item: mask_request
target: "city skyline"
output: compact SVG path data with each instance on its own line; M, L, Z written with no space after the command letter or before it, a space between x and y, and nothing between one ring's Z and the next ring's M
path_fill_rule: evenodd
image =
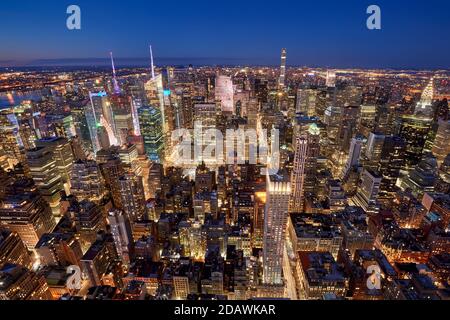
M4 5L11 18L0 20L12 27L0 41L8 44L0 53L13 67L0 67L0 300L111 301L161 301L154 310L166 309L164 316L278 316L286 312L277 302L286 301L293 307L295 301L450 300L450 79L447 22L438 27L434 22L447 18L439 1L369 4L362 1L310 4L202 3L191 4L136 2L126 8L101 1L47 6L25 1ZM385 64L411 65L407 70L378 67ZM146 58L132 59L134 66L124 56L142 53ZM42 22L29 30L38 15ZM426 7L433 9L429 15L421 14ZM87 55L102 55L91 62ZM173 54L181 59L162 58Z

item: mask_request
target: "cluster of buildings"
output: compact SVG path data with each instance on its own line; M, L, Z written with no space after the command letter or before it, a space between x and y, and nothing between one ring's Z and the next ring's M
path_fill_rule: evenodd
M0 111L0 299L63 300L171 300L239 300L265 298L332 300L402 300L450 299L450 129L448 99L450 88L447 72L399 72L376 70L328 70L287 67L287 51L282 49L281 68L169 67L146 69L116 70L111 53L113 72L74 73L71 80L53 84L41 91L40 97ZM213 147L214 157L180 163L178 149L186 141L172 138L177 129L200 139L200 153L211 147L211 138L203 130L199 137L195 123L207 129L214 129L226 136L227 130L255 133L262 144L254 145L243 138L236 143L245 151L239 156ZM278 160L278 171L270 170L272 164L252 156L252 148L267 148Z

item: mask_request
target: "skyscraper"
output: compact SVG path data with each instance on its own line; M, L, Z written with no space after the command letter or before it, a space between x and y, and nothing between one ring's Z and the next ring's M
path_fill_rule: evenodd
M336 85L336 72L332 70L327 70L326 85L329 88L334 88Z
M307 156L305 166L305 175L304 192L305 196L311 195L316 193L317 187L317 165L318 159L320 155L320 134L321 132L319 128L316 123L312 123L309 127L306 134L307 134L308 143L307 152Z
M9 110L3 110L0 114L0 143L1 147L4 151L7 157L8 163L11 168L15 165L22 161L24 157L21 151L23 144L21 138L19 134L19 129L17 119L15 115L9 112Z
M20 265L28 268L32 266L31 258L25 245L18 234L16 232L12 232L5 229L0 229L0 268L7 263L12 263Z
M85 116L88 129L92 146L92 151L94 155L98 152L101 148L98 135L98 127L101 126L101 119L103 116L104 108L108 109L107 105L109 104L106 92L102 92L95 93L90 93L90 104L85 106Z
M76 228L80 236L80 240L84 253L91 244L95 242L97 237L97 233L105 228L106 222L100 207L94 203L86 200L82 200L81 202L76 201L72 201L72 202L68 211L73 221L75 221Z
M33 250L39 239L42 235L49 232L54 228L56 224L49 206L36 189L28 180L22 180L17 182L13 188L6 197L0 206L0 226L12 232L16 232L20 237L29 250ZM23 190L24 187L29 190Z
M169 132L170 128L169 124L170 120L169 118L170 114L169 110L166 110L165 95L165 91L163 82L163 78L162 74L158 74L153 78L146 83L145 84L145 89L149 105L158 110L160 113L162 132L163 136ZM140 121L141 125L142 127L142 123Z
M124 173L124 169L120 159L116 158L109 158L106 162L101 164L100 167L107 187L111 192L113 202L116 208L122 208L121 194L120 190L119 179Z
M86 200L97 202L101 201L106 194L106 190L104 180L101 174L100 168L95 161L91 160L79 160L74 163L73 168L73 172L71 180L71 191L72 195L76 197L79 201Z
M401 181L400 186L403 190L409 189L415 197L419 199L424 196L425 191L429 193L434 191L435 183L439 177L438 172L439 167L438 166L436 158L431 154L426 154L420 162L413 168L409 172L406 176L402 177Z
M268 285L283 285L283 279L282 272L283 268L283 258L287 226L289 203L291 192L291 188L289 180L284 176L280 175L272 176L267 175L267 199L265 211L264 228L263 261L263 270L264 283Z
M365 152L365 155L368 161L367 160L366 166L375 170L377 170L380 162L383 148L385 139L386 138L383 134L371 132L369 136Z
M371 132L368 139L367 146L365 154L368 159L377 163L380 160L381 154L385 139L385 135L372 132Z
M115 266L117 263L118 255L114 244L114 240L111 234L99 233L96 240L89 248L81 260L82 270L87 276L92 286L100 286L103 282L103 277L112 271L114 276Z
M216 101L220 102L221 110L222 112L235 114L234 95L234 90L232 78L225 75L217 75L216 80L215 97Z
M115 245L118 255L122 260L123 263L128 265L130 262L133 254L132 250L134 245L131 225L130 221L126 215L122 211L118 210L113 210L108 213L107 221L111 229L111 233L114 239Z
M138 112L139 110L142 106L142 100L137 98L133 98L131 104L131 112L133 124L133 135L137 136L141 136L141 133L139 120L139 116Z
M113 77L113 82L114 92L115 94L119 94L121 93L118 81L116 75L116 71L113 57L113 53L111 51L110 54L112 67Z
M146 219L146 206L145 197L142 180L142 177L127 174L119 178L119 182L121 198L123 209L132 224L133 223L142 219Z
M133 106L135 102L131 101L131 108L132 106L131 112L127 108L126 110L120 109L115 112L114 117L114 126L116 134L115 136L117 140L117 145L123 145L127 143L127 138L134 133L134 126L133 121L135 120L133 113L134 108ZM139 120L139 117L137 113L137 120Z
M303 212L304 208L305 199L308 194L313 194L316 188L317 170L317 159L320 153L320 130L316 124L317 118L305 117L302 114L298 114L296 118L296 123L294 131L295 139L295 153L292 173L291 178L291 196L289 206L289 212Z
M305 114L306 115L312 117L316 115L316 103L318 99L318 97L319 91L313 88L305 87L306 88L302 88L298 89L297 94L296 108L296 112Z
M162 123L161 112L156 108L149 106L143 106L138 110L139 117L140 129L144 142L144 146L146 153L150 160L155 162L159 162L163 159L164 141L164 137L162 127Z
M423 92L420 100L417 105L415 109L415 114L420 114L426 116L432 116L433 111L432 106L434 95L434 77L430 79L430 80Z
M439 165L442 165L445 159L450 152L450 120L446 121L439 121L439 126L434 143L432 150L432 152L435 156Z
M433 119L429 117L425 117L421 115L406 115L401 118L401 126L399 135L405 140L406 144L406 150L405 155L406 163L408 168L412 168L418 164L421 161L425 145L432 123Z
M52 138L47 138L36 141L36 147L47 147L51 151L56 162L56 166L61 177L66 191L68 191L70 187L70 179L72 174L72 170L74 158L71 145L69 141L65 138L61 137L50 137Z
M284 48L283 47L281 54L281 65L280 70L279 85L279 89L284 89L286 84L286 68L287 54L287 50Z
M42 275L38 275L35 273L22 266L13 264L6 264L0 271L0 300L52 300L52 296L49 290L47 283Z
M382 177L378 172L364 169L361 176L361 182L358 188L357 195L353 197L353 201L356 205L361 207L366 213L370 215L374 215L378 213L378 207L377 198L380 188Z
M155 79L155 70L154 63L153 50L151 45L150 44L150 49L151 65L151 73L152 79Z
M63 188L61 176L56 163L56 159L53 154L50 148L46 147L37 147L37 148L28 150L26 154L28 165L30 169L30 173L40 193L41 193L52 209L53 215L58 217L61 214L60 209L61 192Z
M397 136L390 136L385 138L385 139L380 157L380 160L378 170L382 176L382 180L380 190L381 194L384 196L391 194L396 191L396 185L397 181L400 176L400 172L405 166L406 160L404 155L406 148L406 143L401 137Z
M348 160L345 166L343 171L342 176L344 180L348 175L353 167L359 164L359 161L361 154L363 144L363 140L359 137L357 137L352 139L350 147L349 155Z
M295 156L293 166L291 186L292 193L289 200L289 212L303 212L304 202L304 193L305 171L305 167L307 155L308 145L308 140L306 136L301 135L296 138Z

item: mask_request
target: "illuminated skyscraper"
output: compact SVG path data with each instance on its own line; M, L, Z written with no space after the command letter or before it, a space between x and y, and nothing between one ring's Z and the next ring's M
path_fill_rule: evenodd
M442 165L445 159L450 152L450 120L448 121L440 121L439 126L434 143L432 150L432 152L435 156L437 160L439 165Z
M353 105L349 106L341 107L341 110L339 124L340 125L339 130L338 142L341 150L345 152L349 149L352 139L357 133L358 122L361 116L360 111L361 110L359 104L357 105Z
M80 201L87 200L95 202L99 202L106 194L106 190L103 177L102 176L99 167L95 161L91 160L79 160L74 163L73 168L73 172L71 180L71 194L76 197Z
M122 205L124 212L129 219L131 223L135 222L142 219L146 219L146 208L145 195L142 181L142 177L138 176L132 175L127 174L119 178L119 182L121 198Z
M371 170L364 169L361 178L361 182L356 195L353 199L353 201L356 205L361 207L367 214L372 215L377 214L379 209L377 199L380 188L382 178L379 173Z
M383 196L390 194L396 191L396 185L397 181L400 176L400 172L405 166L406 161L405 157L406 145L405 141L401 137L395 136L391 136L385 138L380 158L378 171L382 174L382 180L381 184L380 191Z
M74 159L72 148L70 142L66 138L58 137L54 137L52 138L48 138L35 141L37 147L46 147L51 151L56 162L56 166L61 177L66 191L68 191L70 187L70 178L72 174L72 170Z
M59 217L61 213L60 212L61 191L63 191L63 186L61 176L56 163L56 159L49 147L39 147L27 151L26 156L31 175L38 189L52 209L53 215Z
M141 133L139 119L139 110L142 106L142 100L137 98L133 98L131 103L132 113L131 111L132 116L133 126L133 135L137 136L141 136Z
M433 112L432 106L434 95L434 78L431 78L429 82L423 92L420 100L415 109L415 114L421 114L425 116L431 116Z
M376 127L376 106L374 105L362 105L360 108L360 113L358 121L358 133L363 135L366 137L368 137L370 133L374 131Z
M101 148L97 132L100 125L100 119L102 115L102 105L106 103L106 93L102 92L97 94L90 94L90 104L85 106L84 114L86 119L86 122L90 137L92 147L92 151L94 155L98 152Z
M436 158L431 154L426 154L420 162L413 168L409 172L407 176L402 177L401 181L400 186L403 190L409 189L416 198L421 199L426 192L430 193L434 191L435 183L439 177L438 172L438 166Z
M151 73L152 79L155 79L155 70L154 63L153 50L151 45L150 44L150 49L151 65Z
M205 103L201 104L194 104L194 123L196 130L201 131L201 143L198 144L199 149L198 151L203 155L204 148L212 143L211 138L208 133L207 135L208 130L215 130L217 127L217 123L216 119L217 115L217 107L215 103ZM209 155L205 157L205 159L201 156L195 159L198 163L203 161L209 165L213 166L217 163L217 159L219 158L223 159L223 155L217 154L214 156L208 157Z
M312 117L316 115L316 107L317 97L319 92L315 89L306 87L298 89L297 94L296 110L298 113L302 113L308 116Z
M216 80L215 97L216 101L220 102L221 110L223 112L235 114L234 95L234 90L232 78L224 75L217 75Z
M284 176L267 176L267 199L265 212L264 227L263 262L263 270L264 283L268 285L283 285L283 280L282 272L283 268L283 258L288 216L288 210L291 191L290 181Z
M363 144L363 140L359 137L355 137L357 138L353 138L351 143L348 160L343 171L342 176L344 180L348 175L353 167L359 164L359 161L361 154Z
M113 82L114 92L115 94L119 94L121 93L120 89L116 75L116 71L113 57L113 53L111 51L110 53L111 60L113 75Z
M139 118L141 134L144 141L144 145L146 153L150 160L156 162L160 162L163 156L164 142L164 137L162 127L162 120L160 111L156 108L149 106L142 106L139 110Z
M124 174L124 170L123 165L120 160L121 159L115 158L107 159L106 162L101 164L100 167L107 187L111 192L113 202L116 208L122 208L121 195L119 182L119 178Z
M43 198L37 191L34 186L30 185L31 189L27 191L21 189L21 185L16 185L17 188L12 190L0 205L0 226L10 231L17 233L29 250L33 250L39 239L42 235L49 232L54 228L56 224L49 206ZM30 183L24 180L18 183Z
M97 233L105 228L106 222L100 207L94 203L86 200L82 200L81 202L76 201L72 201L72 202L68 211L71 217L75 222L77 231L80 235L80 240L84 253L90 245L95 242L97 237Z
M385 139L386 138L383 134L371 132L368 139L367 146L365 151L365 155L368 161L366 165L366 166L371 168L377 171L381 157Z
M26 247L20 237L16 232L12 232L5 229L0 229L0 269L4 264L9 263L17 264L28 268L32 266L30 255Z
M114 239L115 245L118 255L122 260L123 263L128 265L131 260L133 252L132 251L134 242L133 241L132 230L130 221L126 215L122 211L118 210L114 210L109 212L107 218L107 222L111 229L111 233Z
M169 132L169 126L166 114L165 105L164 89L163 80L162 74L159 74L155 77L148 81L145 85L145 89L149 105L159 110L160 113L162 132L163 135Z
M287 50L284 48L283 47L281 54L281 65L280 69L279 86L280 89L284 89L286 84L286 70L287 54Z
M337 145L339 141L339 129L340 125L341 109L338 107L330 106L325 110L324 117L324 122L327 126L327 136L332 145Z
M307 156L308 145L308 141L307 137L303 135L299 135L296 139L295 156L293 166L291 186L292 193L290 197L289 204L289 212L303 212L304 202L304 192L305 172L305 168Z
M95 119L98 124L102 115L106 119L108 123L113 124L113 111L106 92L105 91L101 91L93 93L93 92L89 93L92 111Z
M24 156L21 151L23 144L21 138L19 134L19 129L17 119L15 115L9 112L9 110L5 110L0 113L0 144L6 155L8 160L8 163L11 168L23 160Z
M127 138L134 133L133 114L126 110L121 110L116 112L114 116L114 126L116 131L117 143L116 145L123 145L127 143Z
M419 115L404 115L401 120L402 122L399 136L405 140L406 144L406 151L404 156L406 160L407 167L412 168L418 164L421 161L427 137L431 128L433 119Z
M334 88L336 85L336 72L332 70L328 70L327 73L326 82L326 86L330 88Z
M292 175L291 178L291 196L289 206L289 212L303 212L306 194L313 194L316 188L317 159L320 153L320 130L316 124L317 118L308 117L298 114L296 118L296 125L294 130L295 138L295 152Z
M114 277L117 271L118 271L115 266L117 265L118 255L115 247L114 240L111 234L99 233L96 240L89 248L81 260L82 270L87 276L92 286L98 286L102 285L105 276L112 272ZM111 284L115 285L115 281Z
M6 264L0 271L0 300L53 300L46 281L44 277L33 272L22 266L13 264Z

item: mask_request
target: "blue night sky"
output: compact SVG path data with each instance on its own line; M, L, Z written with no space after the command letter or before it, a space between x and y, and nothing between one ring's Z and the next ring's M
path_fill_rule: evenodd
M288 65L344 67L443 68L450 68L450 0L341 0L304 1L226 0L221 1L187 0L172 1L146 0L111 1L101 0L25 0L0 1L0 65L36 64L41 59L79 59L108 58L108 52L113 51L119 62L125 58L148 58L148 44L153 45L157 62L178 60L186 63L259 64L278 65L282 46L288 49ZM66 8L72 4L80 5L82 13L82 31L69 31L66 27ZM372 4L380 5L382 12L382 30L369 31L366 27L366 8Z

